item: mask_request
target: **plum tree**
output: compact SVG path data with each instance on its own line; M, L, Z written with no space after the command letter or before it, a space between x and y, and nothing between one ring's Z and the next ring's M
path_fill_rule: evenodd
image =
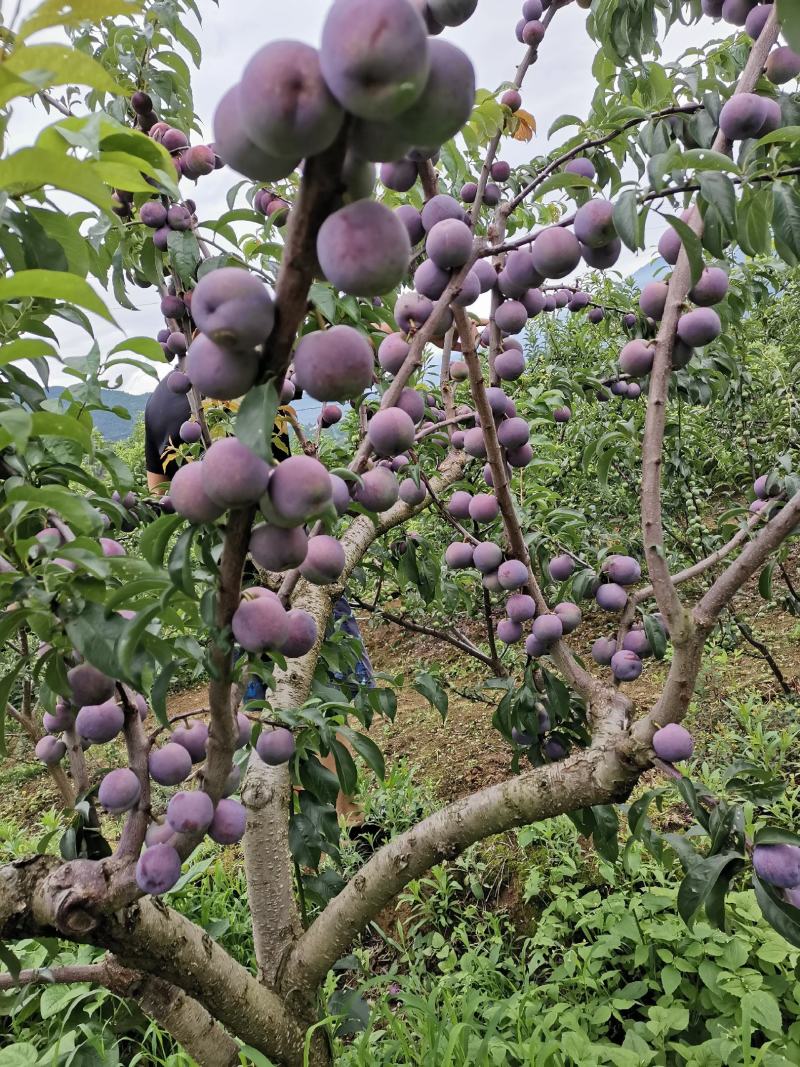
M515 37L524 46L515 74L495 92L476 95L473 63L441 33L476 13L476 0L333 0L318 49L301 41L265 40L216 107L213 145L190 142L199 128L184 75L167 61L182 24L126 12L124 40L138 67L113 66L123 97L93 85L79 108L74 86L60 108L46 71L8 86L62 112L31 149L50 161L14 186L5 209L13 239L4 281L0 456L0 626L14 652L0 707L25 733L79 823L101 842L104 812L126 816L112 852L43 854L0 870L0 938L88 942L115 955L143 987L153 975L167 988L161 999L205 1014L203 1049L185 1020L157 1017L200 1063L235 1063L244 1045L280 1067L330 1067L330 1045L317 1006L331 970L380 912L438 856L454 857L483 835L568 812L599 845L645 770L672 776L693 750L684 726L706 641L738 590L760 574L800 524L796 463L769 451L772 441L728 442L725 521L689 513L689 557L663 516L666 504L694 505L683 420L715 406L715 426L738 426L744 327L756 300L769 301L786 284L773 260L800 258L795 226L797 145L789 135L745 145L792 122L798 39L780 4L703 0L702 10L750 34L692 52L692 71L663 66L657 94L639 84L639 64L658 52L650 11L627 11L622 55L616 5L595 5L587 24L604 61L586 122L574 119L568 140L515 168L498 157L506 137L521 145L531 129L520 91L565 4L525 0ZM354 788L346 744L380 771L373 741L359 733L393 698L328 674L350 654L341 594L347 580L378 619L418 629L473 659L502 691L493 723L514 747L511 775L389 841L326 903L319 858L337 853L335 787ZM190 407L160 460L173 474L167 499L131 493L137 479L89 430L122 361L139 369L144 354L166 359L167 388ZM255 959L251 974L188 918L140 898L169 891L204 835L221 846L243 839ZM739 797L686 876L716 889L707 919L721 922L720 855L750 870L764 916L791 937L800 869L790 831L765 829L747 841ZM166 323L155 341L138 338L106 355L100 332L88 358L70 361L70 387L56 398L41 388L59 318L82 330L106 310L98 289L108 280L119 303L136 306L125 286L151 287ZM651 212L675 213L658 244L668 269L641 291L598 274L647 247ZM71 70L84 77L92 49L107 75L116 18L73 22L65 8L64 40L78 42ZM180 189L227 165L228 215L212 219ZM209 680L203 709L171 718L165 694L178 671ZM128 762L97 781L82 751L119 739L110 766L124 749ZM59 214L50 187L84 198L90 213ZM299 421L303 393L324 405L310 434ZM653 686L626 686L664 654L673 645ZM304 926L294 891L314 887L314 914ZM662 23L700 18L696 5L672 5ZM25 59L25 34L8 33L6 60ZM8 173L28 175L32 163L7 145ZM631 834L651 844L659 829L632 817ZM698 912L695 890L677 895L684 920ZM21 683L37 705L35 718L15 706ZM404 615L385 603L399 591Z

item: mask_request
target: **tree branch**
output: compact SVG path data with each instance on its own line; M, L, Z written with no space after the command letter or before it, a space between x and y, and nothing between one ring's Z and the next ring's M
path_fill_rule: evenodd
M624 800L639 773L618 759L614 746L624 728L628 702L617 694L605 691L599 717L606 725L607 735L599 746L580 751L564 761L535 768L505 782L481 790L440 810L379 850L320 915L297 943L288 962L284 980L286 987L315 988L354 939L403 887L439 862L453 859L472 843L517 826L526 825L567 811Z
M483 663L493 669L497 666L495 661L483 653L459 631L454 629L449 632L414 622L406 617L369 604L355 594L351 594L351 599L362 608L385 619L389 622L401 628L417 633L429 636L453 646Z
M251 913L255 952L261 981L271 988L275 989L283 960L288 950L301 934L302 926L294 894L293 879L288 837L289 815L288 806L292 788L288 765L268 766L255 753L251 758L241 796L247 811L247 826L244 842L247 890ZM286 706L278 695L274 702L279 706Z
M692 623L672 582L664 549L661 489L662 457L668 395L672 369L672 358L677 328L683 305L691 287L691 268L686 249L682 248L669 283L666 307L656 341L654 365L651 374L642 451L643 472L642 477L641 514L645 559L659 607L669 627L674 645L680 645L692 638ZM767 56L778 35L777 15L774 10L754 47L737 85L736 94L751 92L758 81ZM715 139L711 150L730 155L731 145L720 131ZM703 225L699 212L695 206L687 222L698 235L702 235Z
M456 327L461 338L463 355L468 368L473 400L480 419L492 474L493 488L498 501L511 554L528 567L528 590L533 597L540 613L549 612L549 606L533 573L530 557L517 517L508 481L506 466L498 439L494 417L488 399L480 365L472 338L467 315L463 309L455 307L454 312ZM566 642L560 640L551 648L550 654L568 682L577 692L588 698L598 687L598 682L576 662Z

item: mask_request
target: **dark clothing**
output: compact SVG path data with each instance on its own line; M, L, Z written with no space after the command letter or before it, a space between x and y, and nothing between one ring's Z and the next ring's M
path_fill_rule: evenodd
M156 474L163 475L165 480L171 480L179 466L173 459L168 459L171 449L180 445L179 431L182 424L191 418L191 410L188 395L171 392L163 378L148 399L145 410L145 458L147 471Z

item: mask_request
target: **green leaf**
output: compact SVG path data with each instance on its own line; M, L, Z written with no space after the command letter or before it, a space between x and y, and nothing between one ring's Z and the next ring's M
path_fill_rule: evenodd
M771 562L763 569L759 578L758 585L759 593L764 600L772 600L772 579L775 563Z
M698 858L680 885L677 901L680 915L688 925L699 909L705 906L709 897L721 878L727 884L734 874L745 866L741 856L735 853L727 852L704 858Z
M699 182L701 195L709 204L713 204L728 228L730 232L735 232L736 222L736 197L735 188L731 180L724 174L716 172L702 173L699 177Z
M354 749L381 781L385 778L385 763L383 755L377 745L371 738L348 727L339 727L339 733L347 737Z
M144 6L142 0L46 0L35 8L34 12L22 23L17 33L18 39L25 39L39 30L53 26L59 27L74 26L84 21L98 23L101 19L117 16L134 15L141 11Z
M331 745L331 750L334 757L335 764L341 790L346 796L353 796L356 791L358 782L358 775L355 763L350 753L342 743L334 739Z
M159 568L163 563L164 555L168 542L183 522L183 518L176 514L167 514L161 516L143 530L140 539L140 549L146 561Z
M237 415L235 426L235 433L238 439L264 460L268 461L272 460L272 443L275 421L279 404L279 396L273 380L248 391L242 402Z
M32 425L31 436L52 437L72 440L79 444L88 455L92 455L93 449L91 430L77 419L69 415L43 411L33 413L31 420Z
M773 186L773 215L772 220L776 246L784 259L793 264L800 258L800 199L795 188L784 182L775 182ZM784 255L783 248L788 248L790 256Z
M26 447L32 431L32 415L23 408L5 408L0 411L0 449L5 448L12 445L18 454L22 454Z
M35 1046L27 1042L22 1042L7 1046L0 1051L0 1067L35 1067L40 1061L39 1054ZM0 945L0 958L14 955Z
M170 578L174 585L193 600L195 596L195 592L192 562L192 542L198 530L198 526L189 526L179 537L169 557L168 570Z
M161 725L168 726L167 704L166 700L172 676L180 669L177 661L173 661L166 664L158 674L151 688L150 697L150 704L155 717Z
M800 948L800 910L787 902L780 894L776 888L761 880L753 873L753 885L757 902L766 921L783 937L793 946Z
M6 755L5 742L5 719L8 702L18 676L26 665L26 660L20 657L11 669L0 681L0 755Z
M112 208L111 191L96 174L92 162L76 159L63 153L36 147L22 149L0 160L0 187L13 195L36 191L47 185L68 191L87 200L110 214Z
M664 632L656 619L647 613L643 618L644 627L647 639L653 652L654 657L659 660L663 659L667 648L667 641Z
M97 314L113 324L117 325L113 317L90 285L85 280L64 272L37 269L18 272L14 275L0 278L0 302L33 298L58 300L77 305ZM0 183L2 180L2 165L9 160L0 162Z
M617 232L627 247L633 251L638 251L641 244L641 230L636 189L628 189L619 196L614 204L613 221Z
M111 349L109 356L125 351L131 351L155 362L162 363L166 362L163 349L157 341L149 337L133 337L120 342Z
M694 285L700 280L704 267L702 244L700 238L686 222L674 216L666 216L666 220L678 234L689 259L692 283Z
M430 703L439 713L444 721L448 712L448 695L434 676L427 672L419 672L416 677L412 687L427 699Z
M795 0L777 0L776 7L783 34L791 48L796 52L800 52L800 10Z
M184 231L171 230L168 237L168 250L172 264L184 284L188 285L193 278L197 267L201 260L200 250L197 238L194 232L190 230Z
M66 45L56 44L24 45L16 49L6 59L4 65L8 71L29 84L29 94L58 85L73 84L86 85L101 92L124 95L125 89L109 74L107 70L90 55ZM0 88L0 106L4 106L12 96L20 95L7 88Z
M591 807L595 822L592 836L597 851L603 858L613 863L618 859L619 851L618 833L619 829L619 821L616 808L611 805L603 805Z
M44 340L33 338L27 338L13 340L0 345L0 366L8 365L20 360L30 360L57 356L57 351L53 346Z
M773 844L788 844L800 846L800 834L778 827L765 827L758 830L754 836L754 843L758 845Z

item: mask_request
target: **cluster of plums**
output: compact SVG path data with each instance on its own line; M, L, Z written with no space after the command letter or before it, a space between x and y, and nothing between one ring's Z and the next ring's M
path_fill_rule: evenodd
M241 840L246 824L245 808L231 796L239 790L242 770L235 763L225 786L223 798L215 805L203 789L181 790L171 795L163 824L153 820L147 831L144 849L136 868L137 883L143 892L156 895L173 888L180 874L181 860L175 845L179 834L207 833L218 844L229 845ZM90 664L83 661L67 670L69 698L59 697L53 713L45 713L42 721L47 734L36 744L36 757L47 766L57 765L67 753L67 743L59 734L68 730L84 748L111 742L123 731L126 713L117 683ZM186 783L193 773L193 768L206 759L209 731L204 722L174 728L160 747L151 747L148 758L149 777L160 786L173 787ZM105 774L99 784L98 801L109 814L121 815L135 808L141 797L141 781L130 767L120 767ZM273 766L291 760L296 747L291 731L281 727L261 731L255 749L262 760ZM144 720L148 714L147 703L141 695L125 690L125 704ZM252 724L244 714L238 713L238 750L250 743Z
M172 232L183 232L193 228L197 223L195 202L190 199L180 203L171 204L163 198L147 199L139 209L139 219L142 224L153 231L153 241L158 251L167 252L169 245L169 237Z
M188 136L182 131L159 119L155 112L152 99L146 92L138 91L131 96L131 105L137 117L137 125L154 140L162 145L170 153L178 178L184 176L195 181L219 168L223 165L213 146L204 144L190 145Z

